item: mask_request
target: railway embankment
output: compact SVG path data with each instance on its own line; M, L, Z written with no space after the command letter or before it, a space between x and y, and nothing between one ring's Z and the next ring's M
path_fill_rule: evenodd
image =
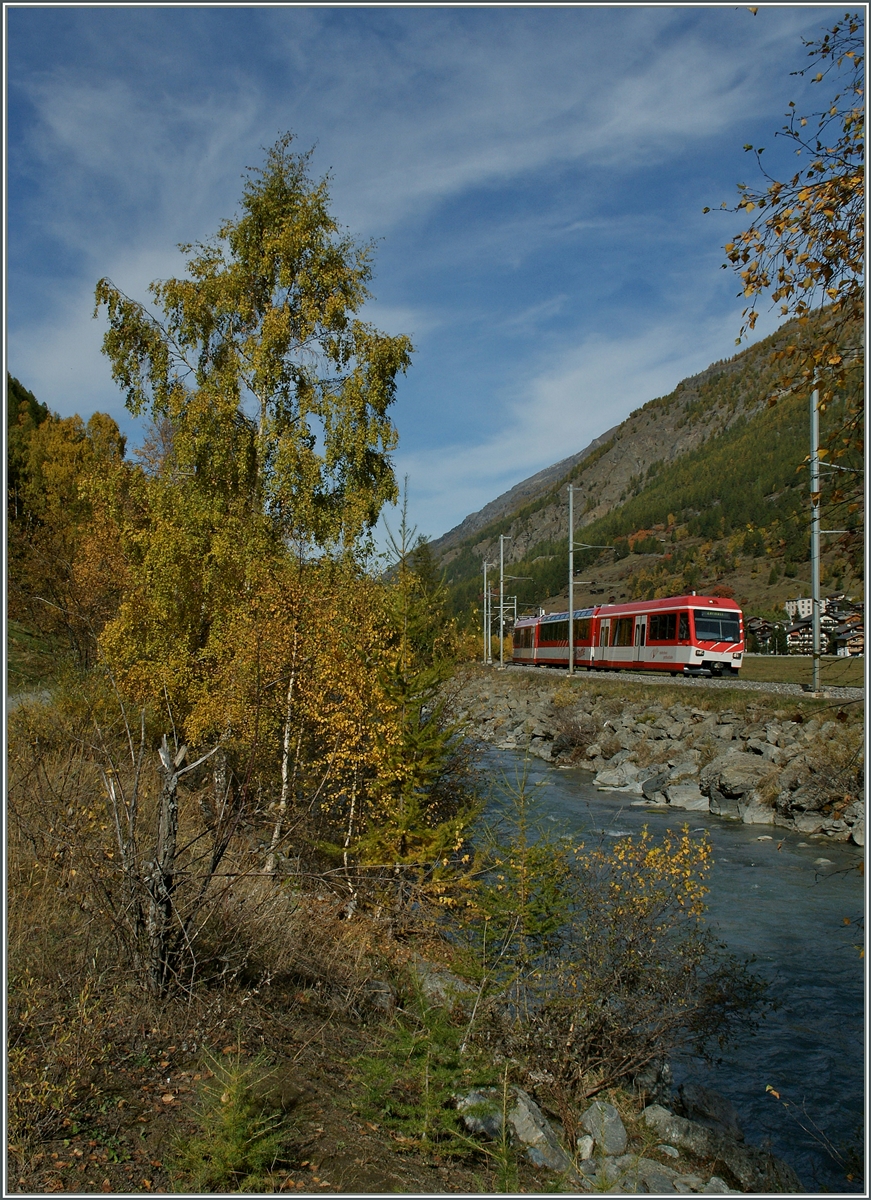
M863 728L856 709L834 701L812 703L778 693L728 692L711 688L665 688L547 672L468 666L454 678L450 707L472 737L501 749L525 752L563 768L579 768L592 773L595 787L629 796L631 805L710 812L725 819L786 828L801 834L864 846L865 828Z

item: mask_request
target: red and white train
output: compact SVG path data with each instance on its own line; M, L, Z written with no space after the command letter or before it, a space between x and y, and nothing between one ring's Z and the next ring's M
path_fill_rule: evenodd
M625 669L667 672L674 674L737 674L743 661L744 639L742 611L734 601L726 598L693 594L631 603L602 605L574 611L574 666L589 669ZM568 611L518 619L513 630L513 663L567 668L569 659Z

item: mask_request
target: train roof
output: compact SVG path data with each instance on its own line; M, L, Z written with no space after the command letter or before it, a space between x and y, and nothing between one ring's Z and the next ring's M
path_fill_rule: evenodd
M715 608L731 612L741 612L740 606L733 600L725 597L690 594L686 595L628 602L619 604L605 604L574 611L574 619L588 618L594 616L609 616L642 612L653 612L678 608L710 609ZM569 615L568 611L549 613L539 617L524 617L517 620L515 627L568 620Z
M686 608L704 609L717 607L734 612L741 612L740 607L734 600L723 597L691 594L650 600L641 600L618 604L607 604L599 606L596 611L601 614L607 615L642 611L646 612L679 607Z

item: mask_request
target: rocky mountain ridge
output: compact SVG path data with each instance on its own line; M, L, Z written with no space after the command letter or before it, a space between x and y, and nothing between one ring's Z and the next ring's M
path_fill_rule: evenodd
M512 545L504 549L509 562L521 559L538 543L566 533L566 485L572 481L578 490L575 498L576 530L580 530L621 503L652 472L699 447L711 437L766 408L774 377L769 361L772 353L790 336L786 326L767 339L680 382L669 396L654 398L633 412L625 421L596 438L585 449L524 480L429 545L443 566L450 566L463 546L471 546L476 558L492 553L500 532L511 531Z
M808 594L810 588L807 463L809 438L807 396L779 393L782 366L777 356L788 356L813 330L787 323L771 336L681 382L670 394L649 401L580 452L520 483L428 546L444 575L453 613L480 625L482 564L500 560L500 535L508 534L503 560L517 582L512 585L519 611L561 611L567 603L568 484L574 487L576 602L580 608L599 601L595 598L634 599L726 588L747 612L772 613L791 597ZM829 590L863 594L862 572L846 545L859 536L861 517L852 507L845 523L857 531L837 540L827 537L823 549L823 584ZM832 453L838 453L849 401L844 395L821 416L821 439ZM822 511L834 528L845 524L831 478L823 486ZM850 459L847 469L861 471L861 461Z

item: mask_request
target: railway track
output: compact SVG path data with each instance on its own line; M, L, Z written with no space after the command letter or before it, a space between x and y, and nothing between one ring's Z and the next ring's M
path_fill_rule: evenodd
M756 681L738 678L719 679L714 677L657 675L651 672L600 670L589 670L584 669L575 672L575 678L601 681L622 679L649 684L678 686L690 689L717 689L754 691L777 695L804 697L813 695L800 684ZM865 688L830 686L824 684L818 695L822 698L856 703L865 699ZM510 663L505 666L513 672L537 673L544 669L567 675L565 667L546 668Z

